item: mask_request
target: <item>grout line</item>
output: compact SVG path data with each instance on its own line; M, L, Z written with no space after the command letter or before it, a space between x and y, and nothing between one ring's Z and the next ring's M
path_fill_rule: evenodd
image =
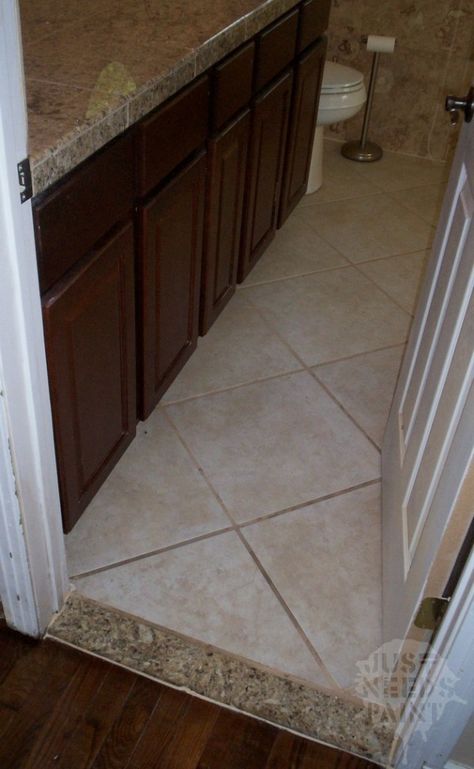
M415 153L411 153L392 150L384 150L384 155L401 156L410 159L415 159L428 162L433 165L447 166L447 161L438 159L425 155L420 155ZM333 136L324 136L324 141L329 143L342 145L346 143L346 139L338 139ZM359 164L354 163L354 167ZM362 174L361 170L357 169Z
M382 477L378 477L367 481L315 498L303 502L277 511L260 516L238 524L238 528L240 529L281 516L285 514L298 511L315 504L322 502L380 483Z
M398 200L395 196L395 191L388 194L394 202L400 205L413 215L417 216L426 224L427 224L434 229L436 229L440 216L441 211L441 207L440 205L436 215L436 222L434 222L430 219L426 218L411 206L404 201ZM447 182L443 181L442 183L436 184L427 184L416 187L412 187L402 191L403 192L418 191L425 188L431 188L436 187L439 193L443 187L444 189L440 202L442 203Z
M431 251L431 245L427 248L419 248L415 250L406 251L392 254L388 256L375 257L375 258L351 262L352 266L356 267L360 265L365 265L369 264L382 262L394 258L404 256L413 256L417 254L429 252Z
M329 671L301 625L293 613L260 560L240 529L237 529L236 533L245 548L266 581L268 585L284 610L288 618L300 636L308 650L318 665L331 682L334 684L335 688L342 688Z
M407 256L422 252L431 251L433 244L433 239L427 248L418 248L413 250L398 252L388 255L372 258L374 259L365 259L361 261L353 261L346 256L333 244L314 227L311 221L305 222L321 240L337 252L348 264L338 268L334 267L323 271L326 272L338 269L343 269L348 266L356 268L360 264L367 264L373 262L377 262L392 258L396 256ZM431 224L429 225L423 218L408 210L405 206L405 210L412 214L417 216L421 223L430 227L433 232L433 238L436 228ZM386 194L392 202L397 202L387 192ZM384 292L392 301L396 301L392 297ZM310 208L308 206L304 208Z
M351 168L359 179L373 185L376 191L388 194L396 192L404 192L411 189L416 189L433 184L430 182L424 182L420 184L415 182L401 188L388 190L385 186L371 178L368 178L367 170L365 164L353 163ZM384 150L384 154L391 155L396 157L400 156L409 160L424 161L428 166L446 169L449 168L447 160L436 159L429 156L423 156L411 153L396 152L389 150ZM364 195L360 195L349 198L342 198L331 201L321 201L321 204L333 202L341 202L371 195L373 193L367 193ZM346 142L329 137L325 137L325 141L335 144L341 145ZM314 204L319 205L319 203Z
M91 569L87 571L69 575L71 579L81 579L87 577L146 559L158 555L198 542L226 533L233 531L234 526L227 526L207 532L206 533L165 546L118 561L113 562L109 564Z
M232 525L207 532L203 534L187 539L121 560L91 569L87 571L69 575L70 579L80 579L137 562L205 540L213 538L225 533L235 532L240 529L296 511L318 503L374 485L380 482L382 478L379 477L318 497L307 500L289 507L259 516L243 522L236 522Z
M189 456L191 460L219 503L223 511L229 519L233 529L235 528L236 522L224 503L221 497L210 480L207 476L193 452L181 434L178 428L170 415L163 409L163 414Z
M345 260L345 264L336 265L329 267L312 270L305 272L259 281L248 285L240 284L237 287L238 291L243 291L260 286L265 285L283 282L294 279L311 275L330 272L335 270L346 269L352 265L349 259L342 254L333 246L331 247L337 251L337 255L341 258ZM331 245L326 241L324 241L326 245Z
M309 365L301 364L298 368L285 371L275 374L251 380L237 384L211 390L194 395L187 396L182 398L168 401L161 401L156 408L163 410L173 406L178 405L210 396L228 392L253 385L263 383L306 371L310 369L318 368L346 361L352 360L355 358L399 347L405 347L407 340L400 342L372 349L337 358L333 358L314 364ZM295 355L294 352L287 342L283 341L286 347ZM276 333L272 326L271 330L282 342L282 338ZM252 308L261 314L253 304Z
M406 341L398 343L389 345L378 348L375 348L365 352L355 353L351 355L340 358L333 359L316 364L310 367L313 369L320 368L342 362L352 360L356 358L368 355L387 350L394 349L400 347L405 347Z
M301 373L304 369L300 367L297 368L286 370L275 374L224 387L211 390L194 395L188 396L178 399L167 401L163 401L158 404L158 408L163 409L178 404L195 400L212 395L231 391L245 387L254 384L265 382L295 373Z
M340 408L344 413L352 422L364 435L377 451L380 456L381 453L381 448L362 426L357 421L337 397L329 388L317 375L313 369L308 369L308 372L313 378L328 395Z
M365 193L363 195L359 195L355 197L321 201L315 201L310 204L302 206L302 210L306 211L312 207L317 208L325 206L333 206L336 204L343 204L358 200L365 200L376 197L380 197L386 194L382 189L376 187L375 183L371 182L369 183L374 185L375 189L371 192ZM307 223L311 226L310 222Z
M410 322L406 337L404 343L408 342L408 336L410 332L412 322L414 315L415 306L412 312L407 311L402 305L374 280L371 276L367 274L355 263L354 266L358 273L366 278L371 283L391 302L400 310L410 318ZM371 262L366 262L363 264L368 264ZM402 254L395 256L403 256ZM420 278L421 281L421 275Z
M343 412L360 432L365 436L376 449L379 455L380 453L380 449L377 445L350 413L346 410L335 396L319 379L311 367L307 365L275 327L265 316L252 300L248 300L251 305L258 311L262 318L268 325L269 327L300 363L304 369L325 391L332 400ZM404 344L406 340L405 341L399 344Z
M175 431L192 460L196 465L225 512L233 524L233 529L251 556L257 567L287 615L320 668L329 676L329 680L334 682L337 688L341 687L335 680L326 668L319 655L304 631L270 578L268 574L241 532L239 527L233 516L225 505L220 495L199 464L196 458L177 428L170 416L166 415L169 422Z

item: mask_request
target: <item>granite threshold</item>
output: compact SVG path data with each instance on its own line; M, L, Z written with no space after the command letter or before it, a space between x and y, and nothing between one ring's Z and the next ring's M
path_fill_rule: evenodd
M67 644L165 684L315 740L386 766L394 735L394 725L383 708L347 697L341 697L296 678L278 673L251 661L99 603L73 591L67 598L63 608L49 626L45 637Z

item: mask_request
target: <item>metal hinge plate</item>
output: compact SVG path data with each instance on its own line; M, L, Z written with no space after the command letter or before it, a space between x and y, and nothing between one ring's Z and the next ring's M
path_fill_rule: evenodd
M441 621L447 609L450 600L446 598L431 597L427 597L422 600L414 622L415 626L422 629L435 630Z
M26 158L17 164L18 178L20 186L24 188L20 191L20 198L22 203L32 198L33 193L32 186L31 168L30 165L29 158Z

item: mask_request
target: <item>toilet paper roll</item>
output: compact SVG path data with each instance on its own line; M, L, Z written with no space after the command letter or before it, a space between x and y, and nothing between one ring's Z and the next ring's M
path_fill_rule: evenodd
M393 53L395 46L396 38L394 37L373 35L369 35L367 41L367 50L370 51L384 53Z

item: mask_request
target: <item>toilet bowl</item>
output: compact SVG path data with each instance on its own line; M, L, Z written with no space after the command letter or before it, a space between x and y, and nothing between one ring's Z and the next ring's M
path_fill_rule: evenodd
M362 72L354 69L328 60L325 64L315 132L307 190L306 194L311 194L321 187L322 181L323 138L324 126L347 120L357 114L366 102L367 96Z

